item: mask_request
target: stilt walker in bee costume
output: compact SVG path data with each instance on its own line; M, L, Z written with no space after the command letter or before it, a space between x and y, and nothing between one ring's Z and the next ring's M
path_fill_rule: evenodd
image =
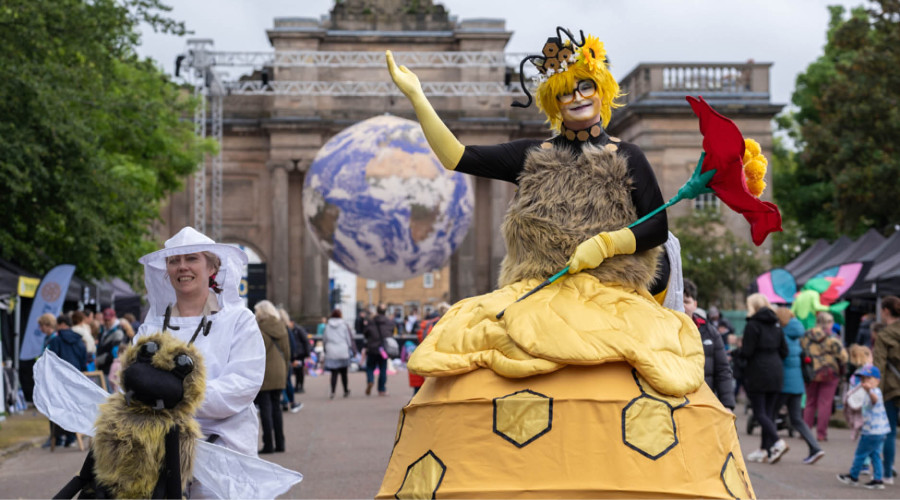
M649 290L659 272L657 262L668 231L664 210L630 229L626 227L664 203L650 165L639 148L608 135L605 130L620 90L608 69L603 44L592 36L576 38L560 27L539 55L525 58L541 71L535 101L557 134L549 140L520 140L493 146L463 146L444 125L424 95L416 75L386 55L393 80L412 103L426 137L444 168L516 183L518 188L501 225L507 248L497 291L460 301L443 317L409 361L409 369L428 378L420 391L401 412L391 458L377 498L505 497L753 497L731 415L703 382L704 355L698 331L689 317L660 305ZM515 300L567 265L569 275L520 302Z

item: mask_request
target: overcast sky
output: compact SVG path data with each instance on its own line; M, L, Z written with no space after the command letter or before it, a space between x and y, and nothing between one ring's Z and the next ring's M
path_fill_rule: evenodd
M752 59L758 62L771 62L771 94L773 103L788 104L797 75L822 53L829 16L827 6L837 4L849 7L870 4L863 0L521 0L514 1L483 0L445 0L440 3L457 19L482 18L506 19L506 29L514 32L506 51L538 53L547 37L552 36L557 25L595 35L605 43L615 76L619 80L641 62L742 62ZM334 0L166 0L175 7L171 17L185 21L193 37L213 39L215 51L271 51L265 32L275 17L320 17L327 14ZM157 60L171 74L176 56L184 51L186 38L159 35L147 30L139 53Z

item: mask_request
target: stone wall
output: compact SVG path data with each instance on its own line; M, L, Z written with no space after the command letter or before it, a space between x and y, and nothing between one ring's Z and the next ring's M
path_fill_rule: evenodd
M255 250L267 264L269 298L305 322L327 314L327 261L307 234L301 200L304 175L320 147L338 132L361 120L384 112L415 120L412 108L404 97L299 95L225 96L223 154L223 214L222 241L246 244ZM348 51L445 52L468 51L503 52L511 35L503 20L452 20L442 8L427 1L393 0L367 1L346 0L337 4L330 17L321 20L308 18L277 18L266 33L275 51ZM616 111L609 132L642 147L655 170L665 197L672 197L690 173L700 152L701 142L696 119L682 97L699 89L668 88L698 80L694 66L639 65L621 84L628 91L627 106ZM440 276L451 301L494 290L505 249L499 228L515 186L504 182L473 179L476 200L473 227ZM525 110L509 106L515 96L431 97L431 103L463 144L493 144L521 138L545 138L549 136L543 116L533 106ZM746 135L759 141L767 154L771 152L771 118L781 108L768 101L768 64L714 65L703 81L720 87L702 89L703 93L718 110L735 119ZM268 67L270 78L277 81L390 81L385 68ZM452 66L413 68L423 82L504 82L507 66ZM187 180L184 191L172 195L161 213L164 222L155 229L162 240L193 221L193 179ZM750 235L742 218L727 216L736 233ZM671 218L688 212L691 206L684 202L669 211ZM740 87L733 85L731 75L748 75ZM771 198L771 186L764 197Z

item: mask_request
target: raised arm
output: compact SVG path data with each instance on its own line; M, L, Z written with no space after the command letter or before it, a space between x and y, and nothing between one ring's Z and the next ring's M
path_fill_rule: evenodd
M386 50L386 60L388 69L395 84L411 102L426 139L445 169L454 170L458 164L464 152L464 147L443 122L425 96L420 83L418 77L405 66L397 66L390 50Z

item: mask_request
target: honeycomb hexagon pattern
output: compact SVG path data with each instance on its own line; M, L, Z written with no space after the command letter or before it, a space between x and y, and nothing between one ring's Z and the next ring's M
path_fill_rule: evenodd
M651 459L656 459L660 457L677 444L677 439L671 406L662 401L643 395L629 402L623 411L623 439L625 444Z
M494 432L521 449L544 434L550 431L552 427L552 398L530 390L524 390L493 399L494 409Z
M412 499L435 498L438 489L444 477L446 471L446 467L440 459L434 454L431 449L425 454L408 467L403 483L395 495L396 499Z

